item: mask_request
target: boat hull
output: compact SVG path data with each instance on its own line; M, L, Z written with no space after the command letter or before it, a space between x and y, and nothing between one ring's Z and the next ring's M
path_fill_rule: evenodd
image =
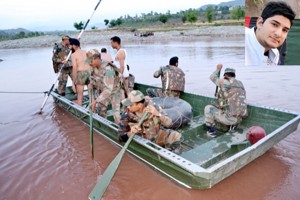
M209 104L214 98L188 93L184 93L181 98L190 103L193 108L193 113L196 120L193 126L179 130L186 138L186 145L191 147L180 155L177 155L147 140L136 135L127 150L133 155L178 183L188 188L199 189L206 189L211 187L240 169L255 159L263 154L281 140L297 129L300 119L298 114L271 108L261 107L252 105L248 105L249 117L243 121L241 126L244 130L251 126L258 125L264 127L268 135L253 145L242 142L234 145L235 141L226 141L233 134L227 133L214 140L207 140L202 144L194 144L193 142L199 135L202 130L201 126L203 115L203 109L205 105ZM86 124L89 125L89 110L72 102L76 97L72 93L71 88L67 88L67 96L63 97L52 91L52 95L56 104ZM93 122L94 130L119 146L125 145L117 140L117 125L112 122L93 113ZM143 92L150 86L136 83L135 88ZM203 159L206 155L211 155L211 157ZM219 152L212 151L212 149L219 149ZM263 122L262 118L266 118Z

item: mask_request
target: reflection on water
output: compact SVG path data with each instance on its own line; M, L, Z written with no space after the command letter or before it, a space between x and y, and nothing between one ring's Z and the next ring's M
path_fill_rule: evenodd
M36 114L43 100L43 94L6 94L0 93L0 191L1 199L86 199L98 177L105 169L120 149L99 135L95 134L95 160L91 161L89 145L89 128L73 117L55 105L50 98L41 116ZM211 189L202 191L185 189L167 178L132 156L126 154L119 169L106 192L104 199L234 199L296 199L300 196L298 190L300 171L300 146L298 130L277 145L265 154ZM299 79L300 67L262 68L255 68L243 67L243 41L204 41L202 42L183 42L148 44L131 44L126 46L132 71L139 82L155 84L159 85L161 80L152 78L153 73L159 66L167 64L170 57L177 55L180 59L180 65L186 73L186 89L193 92L213 95L215 88L208 78L218 63L223 63L227 67L232 66L237 69L237 78L242 80L247 90L247 95L250 103L257 103L300 112L300 96L298 92L300 85ZM0 50L0 58L4 60L0 65L0 71L2 76L0 80L0 91L43 91L48 90L55 76L52 70L50 48L33 49ZM85 50L96 46L89 46Z

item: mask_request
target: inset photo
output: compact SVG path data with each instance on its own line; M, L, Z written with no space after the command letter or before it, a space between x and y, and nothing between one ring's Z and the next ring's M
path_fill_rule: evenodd
M280 65L300 65L300 58L299 60L300 52L300 0L288 0L284 1L280 0L245 0L245 65L273 66Z

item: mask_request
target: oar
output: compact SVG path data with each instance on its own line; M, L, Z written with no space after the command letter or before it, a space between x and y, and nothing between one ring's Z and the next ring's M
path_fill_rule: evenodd
M216 86L215 95L216 98L218 94L218 86ZM218 77L220 77L221 69L218 73Z
M128 147L134 136L134 134L132 134L125 144L122 149L114 159L109 165L105 171L102 175L100 179L94 187L90 194L89 195L89 199L92 200L100 200L103 195L105 192L110 182L116 171L125 152ZM147 112L145 112L140 120L139 119L138 126L142 126L141 125L145 118L147 114Z
M39 114L41 114L44 107L48 99L56 84L61 73L63 68L64 68L65 64L63 64L58 73L58 74L53 83L44 100L39 112ZM94 14L101 1L102 0L99 0L99 1L94 9L94 10L91 16L87 21L85 24L84 28L81 31L78 37L78 39L80 39L87 26ZM70 59L71 55L72 52L70 51L66 59L66 62Z
M92 105L91 107L92 103L93 93L93 89L91 89L90 92L90 144L92 159L94 159L94 149L93 134L93 116Z

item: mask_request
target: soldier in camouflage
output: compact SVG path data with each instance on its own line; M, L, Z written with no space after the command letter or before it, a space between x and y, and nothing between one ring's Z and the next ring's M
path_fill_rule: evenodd
M216 69L210 77L213 83L214 83L220 88L217 95L217 100L215 105L207 105L204 110L205 116L205 122L208 129L207 133L209 136L216 137L217 135L215 125L215 121L223 125L232 126L237 126L237 124L241 122L242 118L246 117L247 115L246 92L244 87L241 81L235 79L235 69L229 68L225 68L224 78L222 79L219 78L218 75L221 70L223 66L219 64Z
M121 95L122 75L116 66L111 63L101 60L101 55L98 50L94 49L87 52L87 57L86 62L92 67L91 72L91 78L90 82L89 87L95 89L95 94L92 98L92 102L91 106L94 113L96 109L96 104L98 104L97 109L99 115L106 118L107 114L106 115L108 105L111 104L113 111L112 110L115 123L119 123L120 119L120 111Z
M162 67L153 74L154 77L157 78L161 77L162 85L162 89L148 88L146 92L148 96L153 97L177 97L179 98L181 93L184 91L185 83L185 75L183 71L178 67L178 57L172 57L169 62L169 65Z
M122 103L126 108L125 109L121 116L121 121L119 124L119 131L118 129L119 137L120 142L126 142L132 134L137 134L163 147L176 153L179 153L182 137L180 133L174 130L168 129L172 124L172 120L166 115L157 111L160 110L154 106L157 106L150 101L146 102L144 95L138 90L134 90L129 93L128 98L123 100ZM137 124L143 115L144 112L148 112L148 114L143 122L142 121L141 127L138 127Z
M70 58L67 62L66 59L66 58L70 51L69 45L69 41L70 37L66 35L63 35L62 38L62 42L58 44L55 43L55 45L53 49L53 54L52 59L54 72L57 73L58 73L62 66L64 65L64 67L61 72L59 77L58 78L58 93L63 96L65 95L66 86L68 78L68 77L72 78L71 73L72 75L72 63Z

